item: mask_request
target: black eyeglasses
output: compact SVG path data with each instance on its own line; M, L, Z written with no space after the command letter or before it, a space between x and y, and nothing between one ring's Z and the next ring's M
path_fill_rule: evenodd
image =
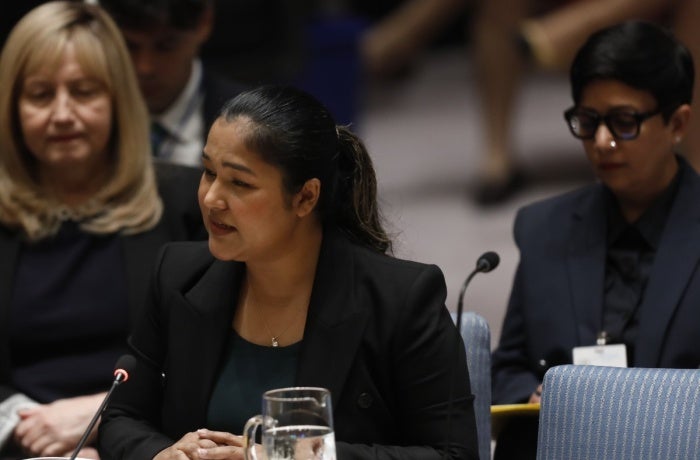
M640 129L640 125L646 120L660 113L663 109L659 108L653 111L641 113L626 109L615 109L603 115L591 110L574 106L563 113L570 130L574 137L581 139L593 139L601 122L603 122L616 140L633 140L639 135Z

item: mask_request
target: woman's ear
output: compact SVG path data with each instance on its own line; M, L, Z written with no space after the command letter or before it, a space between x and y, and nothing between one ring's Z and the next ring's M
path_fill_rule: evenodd
M292 203L294 209L298 217L304 217L312 213L316 206L320 198L321 186L321 181L317 178L313 178L306 181L300 190L294 195Z

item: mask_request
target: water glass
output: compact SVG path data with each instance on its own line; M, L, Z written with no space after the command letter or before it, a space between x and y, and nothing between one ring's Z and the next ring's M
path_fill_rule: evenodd
M262 414L253 417L247 422L243 433L245 444L245 459L250 460L258 460L258 453L263 452L265 460L336 460L330 391L324 388L306 387L294 387L271 390L263 394L262 403ZM262 447L256 451L255 438L258 427L261 428Z

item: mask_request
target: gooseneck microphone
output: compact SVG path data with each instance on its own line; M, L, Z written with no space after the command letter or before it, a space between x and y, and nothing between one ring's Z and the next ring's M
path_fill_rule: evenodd
M473 277L478 273L486 273L491 271L499 265L500 259L499 255L495 252L489 251L482 254L477 260L475 269L471 272L464 282L461 288L458 300L456 323L457 329L461 332L461 322L463 311L463 300L466 289Z
M461 322L463 311L463 300L466 289L473 277L478 273L486 273L491 271L497 267L501 259L496 252L489 251L484 253L477 259L476 266L468 276L462 286L459 294L457 311L456 316L456 329L461 336ZM451 366L448 397L447 418L447 429L445 443L445 456L449 458L450 439L452 419L452 411L454 396L454 374L455 366ZM462 346L462 341L457 341L458 346ZM476 448L478 453L479 446L477 442Z
M114 375L114 379L110 388L97 411L96 412L70 458L70 460L75 460L78 454L85 444L94 427L110 399L113 392L118 385L128 380L130 371L135 367L136 361L133 355L125 354L119 358L115 366Z

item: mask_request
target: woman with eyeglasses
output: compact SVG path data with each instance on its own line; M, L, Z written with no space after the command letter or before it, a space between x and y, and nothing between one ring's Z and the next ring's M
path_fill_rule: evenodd
M574 105L563 114L571 132L581 143L598 181L580 189L522 208L516 216L514 234L521 255L498 347L493 354L493 404L539 402L542 377L548 368L564 363L622 365L641 367L698 368L700 359L700 177L676 151L687 131L695 70L688 50L666 30L649 23L635 21L613 26L593 34L577 53L569 74ZM495 458L535 458L538 418L512 419L498 435ZM591 360L591 349L580 348L600 344Z

